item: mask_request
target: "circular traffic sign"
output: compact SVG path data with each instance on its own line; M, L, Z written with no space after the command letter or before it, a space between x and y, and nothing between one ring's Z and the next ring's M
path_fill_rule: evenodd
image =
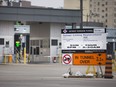
M63 56L63 63L66 64L70 64L72 60L70 55L66 54Z

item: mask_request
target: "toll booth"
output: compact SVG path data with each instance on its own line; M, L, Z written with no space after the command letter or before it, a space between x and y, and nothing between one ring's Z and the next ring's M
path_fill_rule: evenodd
M26 50L26 54L29 54L29 47L30 33L30 26L28 25L15 25L14 28L14 52L15 54L18 53L21 55L25 54L24 53L24 47Z
M115 57L116 53L115 55L116 49L116 29L108 29L106 30L107 34L107 54L113 55L111 56L113 57L111 58L116 59L116 55Z
M50 39L48 38L40 38L42 39L38 38L30 38L30 62L33 63L46 62L50 62L50 56L49 58L50 52Z

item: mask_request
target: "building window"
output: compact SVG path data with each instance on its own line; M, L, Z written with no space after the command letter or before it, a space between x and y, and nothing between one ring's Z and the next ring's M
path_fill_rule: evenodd
M116 8L114 8L114 11L116 11Z
M104 12L104 10L101 11Z
M96 14L97 17L100 17L100 14Z
M0 45L4 45L4 38L0 38Z
M90 4L90 9L92 6L92 4Z
M100 4L100 2L98 2L98 7Z
M114 19L114 23L116 23L116 19Z
M104 7L104 4L101 5Z
M116 2L114 2L114 5L116 5Z
M106 24L108 22L106 18Z
M58 44L58 40L56 39L52 39L51 44L53 46L57 46Z
M108 2L106 2L106 5L108 5Z
M89 1L92 2L92 0Z
M104 18L104 16L101 17Z
M106 14L106 18L108 16L107 12Z
M116 28L116 25L114 25L114 28Z
M98 13L100 9L98 7L97 11L98 9Z
M108 11L108 8L106 8L106 11Z
M116 13L115 12L114 17L116 17Z

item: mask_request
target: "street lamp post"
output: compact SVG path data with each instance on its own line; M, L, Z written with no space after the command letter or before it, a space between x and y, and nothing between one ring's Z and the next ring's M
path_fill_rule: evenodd
M80 0L80 6L81 14L81 18L80 29L83 29L83 0Z
M115 60L115 39L111 40L113 41L113 54Z

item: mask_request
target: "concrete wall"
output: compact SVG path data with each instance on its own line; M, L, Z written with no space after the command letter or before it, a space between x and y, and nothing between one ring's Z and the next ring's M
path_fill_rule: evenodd
M2 51L4 46L5 46L5 42L8 41L9 41L10 48L10 52L12 51L13 54L14 50L13 52L14 48L14 23L12 22L0 21L0 38L4 38L4 45L0 45L0 55L2 55ZM7 53L6 50L5 51L7 54L8 52L9 53L7 48Z
M56 23L51 23L50 28L50 52L51 60L50 60L52 63L52 58L54 57L58 57L59 55L58 56L59 46L59 42L61 42L61 29L64 29L65 25L66 24L62 24L58 23L60 24ZM53 46L52 47L51 42L53 39L58 40L58 45L57 46Z
M81 15L80 10L72 10L60 9L44 8L36 8L32 7L28 8L24 7L14 7L10 6L12 7L2 6L0 8L0 20L4 20L9 21L7 20L12 21L10 20L14 21L18 21L16 20L20 21L24 21L39 22L49 22L64 23L75 23L80 22L80 17Z
M50 24L48 23L42 23L36 22L38 23L31 23L30 26L30 37L32 38L36 37L43 38L49 38L50 36Z

